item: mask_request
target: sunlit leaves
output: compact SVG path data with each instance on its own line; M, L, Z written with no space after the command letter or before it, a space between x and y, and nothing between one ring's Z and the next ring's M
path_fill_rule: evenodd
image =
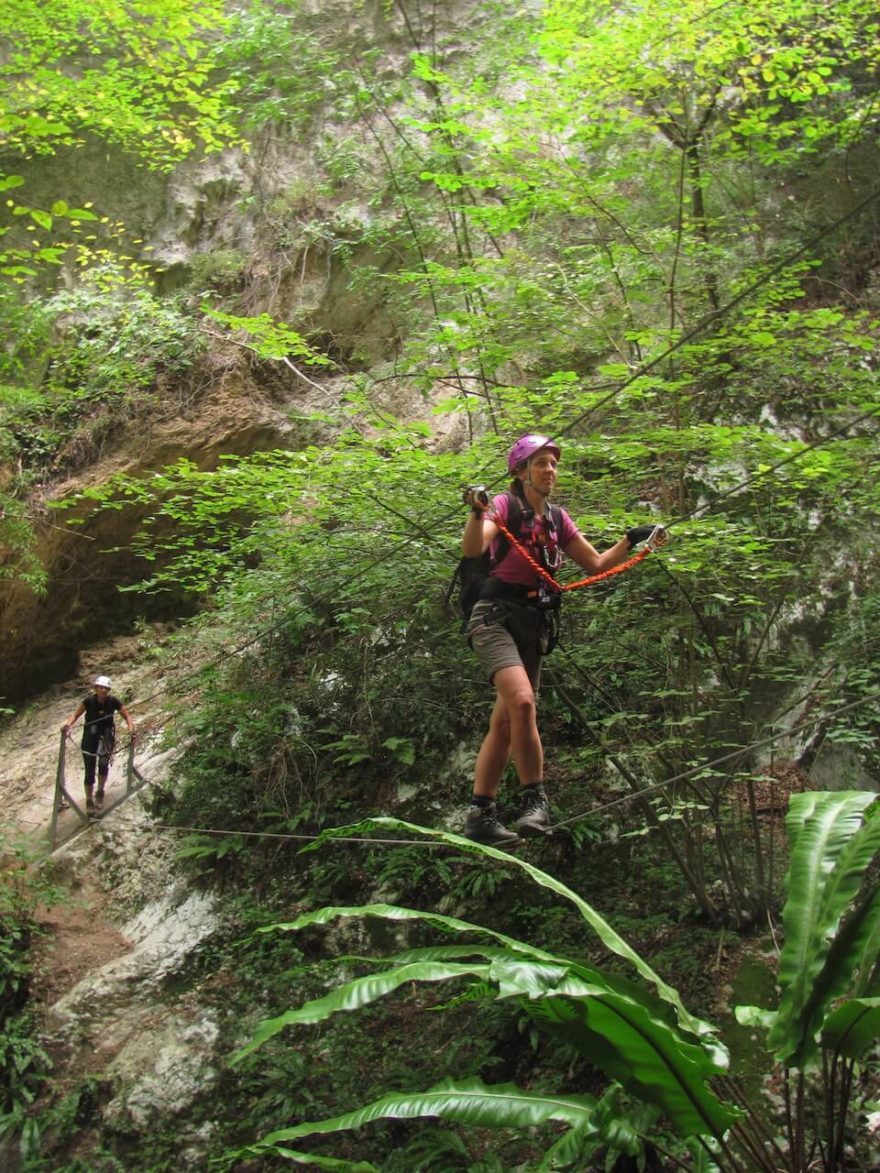
M284 323L277 322L265 313L250 317L235 316L221 311L204 308L207 317L244 336L246 345L262 358L276 359L295 358L311 365L334 366L332 360L324 354L316 352L296 330Z
M26 0L8 0L0 11L0 42L8 46L0 72L4 95L0 101L0 122L8 149L46 153L63 144L77 144L89 132L136 151L154 166L166 166L190 152L199 140L212 150L235 137L228 115L229 88L212 77L210 38L225 25L223 5L210 0L194 4L176 0L134 0L124 6L84 5L77 0L57 0L49 6Z

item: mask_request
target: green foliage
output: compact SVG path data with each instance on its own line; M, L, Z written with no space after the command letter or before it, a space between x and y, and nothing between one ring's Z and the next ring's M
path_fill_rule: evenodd
M170 301L162 301L141 286L131 286L117 266L95 270L75 288L42 301L35 299L25 312L9 300L2 304L9 320L25 327L7 362L11 384L0 387L0 452L6 462L19 466L18 488L19 493L33 482L69 470L100 452L108 434L125 418L163 410L157 391L159 379L181 378L197 358L202 345L195 322Z
M135 2L110 10L89 8L75 0L59 0L49 9L30 0L8 0L0 20L0 42L15 49L4 54L0 77L3 83L2 115L8 149L24 152L49 153L61 145L77 144L90 132L135 150L155 166L166 166L186 155L200 138L209 149L217 149L232 132L224 102L232 93L228 84L220 85L212 74L210 38L226 26L222 5L206 0L195 5L177 0Z
M873 773L877 766L880 729L872 700L880 687L880 598L867 577L857 604L836 623L831 648L835 661L841 665L841 680L839 692L823 701L823 716L829 745L850 747Z
M268 3L256 2L231 15L229 35L218 54L218 64L231 82L247 128L256 129L267 123L290 124L301 132L305 130L311 117L336 89L334 79L346 62L342 52L320 29L309 29L309 14L301 11L299 5L285 6L288 10L280 10Z
M308 1154L291 1149L287 1142L303 1136L356 1128L376 1119L408 1119L429 1116L480 1128L506 1126L524 1129L538 1127L549 1122L564 1124L570 1129L582 1127L588 1121L593 1105L589 1098L575 1095L545 1094L527 1091L508 1085L485 1085L479 1080L446 1082L424 1092L413 1094L391 1094L370 1105L332 1120L309 1123L281 1130L266 1137L260 1144L241 1151L239 1155L260 1157L269 1152L308 1163L315 1159ZM376 1170L374 1165L338 1163L339 1168ZM319 1165L326 1159L316 1158Z
M824 1167L832 1172L848 1167L842 1142L853 1097L858 1094L857 1070L870 1056L880 1034L877 993L880 970L880 897L875 870L880 830L875 793L839 791L792 795L786 822L792 846L787 880L788 898L782 915L785 933L778 969L780 1000L775 1011L749 1006L736 1006L737 1020L767 1031L767 1041L788 1080L795 1069L795 1090L786 1099L787 1127L795 1157L821 1145ZM805 1116L802 1108L814 1078L820 1082L824 1111L814 1121ZM802 1106L793 1111L793 1101Z
M145 591L189 590L206 612L176 648L189 669L172 734L186 748L167 819L232 834L185 840L180 856L199 875L264 886L280 868L306 901L356 899L369 884L449 910L474 900L571 944L570 919L518 900L510 869L451 864L440 851L298 856L293 845L243 832L307 835L357 813L396 809L441 824L463 792L465 760L488 713L484 686L439 604L458 554L461 485L483 479L499 485L509 437L537 425L564 440L563 501L600 549L646 518L676 519L671 546L616 582L568 598L563 648L545 677L541 722L560 778L558 809L575 820L557 839L559 870L588 873L576 849L587 840L647 890L662 866L641 867L632 845L665 851L668 896L663 915L628 914L637 932L699 912L707 924L746 926L773 916L780 893L770 823L751 816L764 759L737 751L801 706L869 764L874 753L876 519L876 439L871 217L861 204L875 178L876 18L867 0L776 0L758 7L650 0L637 8L590 2L477 6L451 32L423 6L354 7L345 28L330 28L319 6L255 4L224 18L216 5L162 4L105 14L61 4L52 28L32 4L16 3L4 17L18 42L3 66L9 89L3 114L13 150L45 152L95 134L158 167L233 138L231 96L260 143L307 142L308 165L280 195L262 181L244 195L257 231L254 255L206 254L194 267L192 289L210 289L208 318L249 351L248 370L294 368L297 388L362 360L357 328L319 335L323 306L306 320L283 320L290 293L319 256L334 297L362 298L388 364L347 380L340 407L301 416L289 450L225 459L209 472L186 460L141 480L121 478L88 494L102 508L136 507L148 520L134 547L148 562ZM18 175L5 176L4 260L14 280L74 255L92 275L55 301L4 307L0 451L12 479L0 482L4 573L40 580L21 492L101 451L119 424L174 409L200 345L195 325L174 301L155 298L133 258L113 269L110 255L125 248L113 212L30 201ZM620 1151L637 1161L647 1126L629 1106L600 1129L598 1104L587 1127L565 1134L574 1165ZM336 1103L304 1101L298 1061L276 1048L277 1091L256 1090L265 1116L341 1114ZM839 1019L824 1018L827 1038L857 1051L875 1016L867 986ZM416 391L445 428L398 423ZM551 989L539 989L546 1029L569 1034ZM803 931L807 954L837 895ZM812 1042L809 996L790 1009ZM650 802L631 804L628 792L651 786ZM834 710L851 699L863 706L838 718Z
M39 1039L35 1017L28 1001L31 962L29 952L37 927L36 913L39 906L48 906L60 899L60 891L37 870L32 851L26 843L4 836L0 843L0 979L0 1139L20 1134L25 1149L30 1147L39 1131L32 1114L33 1105L47 1078L51 1063Z
M192 258L189 267L191 276L188 285L197 292L198 297L206 297L206 291L222 290L227 291L231 288L237 288L243 281L247 265L247 259L244 253L236 249L215 249L208 253L198 254Z
M687 780L653 795L649 822L633 816L624 831L663 836L703 914L713 923L751 924L777 904L778 886L763 864L772 830L749 817L749 802L762 771L745 755L728 755L769 688L791 695L811 690L817 662L812 646L784 642L793 619L828 591L841 609L841 630L852 610L818 543L803 548L803 515L808 509L843 541L860 534L876 509L867 472L873 445L862 438L812 449L751 425L692 423L688 428L641 426L609 445L598 431L566 439L563 488L570 490L582 530L602 548L641 515L635 487L676 463L689 470L694 497L716 495L720 505L676 526L672 545L614 583L567 599L564 650L551 662L548 719L578 730L628 778L634 790L645 773L656 783L683 774ZM226 461L207 473L186 462L147 481L124 478L89 494L115 508L128 501L152 506L152 519L135 546L156 570L146 586L208 592L225 582L242 597L242 636L289 622L323 632L324 646L306 642L324 699L318 715L311 699L299 695L289 703L306 721L302 741L277 736L287 717L266 731L266 755L296 761L295 776L321 780L329 773L382 794L386 763L396 779L410 766L424 773L449 750L449 712L466 729L470 702L454 695L463 664L452 646L438 659L437 603L449 582L462 519L451 505L476 471L500 467L504 443L488 436L465 455L429 451L422 426L406 426L379 416L368 393L353 393L337 419L334 444ZM848 658L829 647L831 677ZM873 678L866 662L859 689L867 696ZM229 751L212 742L215 771ZM840 323L817 321L809 330L835 329ZM520 421L510 400L511 430ZM847 670L854 690L860 669ZM419 509L408 504L417 485Z
M793 795L786 822L791 842L791 856L787 883L789 896L783 911L784 944L779 963L780 1000L768 1041L780 1063L799 1069L814 1065L818 1051L817 1040L831 1005L847 994L874 994L880 957L880 899L875 882L868 881L863 899L857 900L880 845L880 826L873 792L842 792ZM861 1023L864 1030L874 1019L870 1015Z
M629 962L657 992L649 995L641 985L457 918L386 905L321 909L264 931L272 933L355 917L381 918L400 923L423 922L469 941L410 949L386 959L383 968L339 986L326 995L261 1024L239 1061L290 1024L320 1022L339 1011L361 1008L413 981L441 982L466 978L496 987L499 999L514 999L544 1032L559 1036L637 1096L658 1106L681 1135L722 1135L739 1114L712 1095L707 1080L725 1068L725 1054L712 1037L712 1028L687 1013L678 996L622 939L596 911L563 884L527 862L438 831L431 832L395 819L379 819L334 832L345 835L356 829L427 833L435 839L523 870L536 883L571 903L608 948ZM591 1098L455 1080L419 1094L390 1094L366 1107L332 1120L305 1123L273 1133L246 1151L249 1156L268 1151L297 1157L286 1143L304 1135L358 1127L369 1120L431 1115L485 1127L532 1127L552 1118L584 1133L596 1105ZM551 1168L552 1148L541 1167ZM490 938L489 945L470 937Z
M680 1135L704 1137L701 1167L737 1170L744 1155L752 1167L770 1170L786 1159L781 1149L753 1145L751 1131L740 1127L736 1112L715 1100L708 1088L724 1061L705 1025L687 1015L678 998L580 897L524 860L449 835L382 818L332 832L335 836L370 830L418 832L519 869L578 908L607 946L628 959L661 995L659 999L636 984L485 927L443 915L387 905L323 908L262 930L269 935L357 918L384 919L399 925L423 923L456 937L456 944L419 946L371 963L369 974L336 985L322 996L263 1023L236 1061L241 1062L291 1024L321 1023L338 1012L360 1009L412 982L474 981L496 987L499 999L515 999L542 1030L560 1034L566 1045L581 1050L636 1096L659 1108ZM794 795L788 825L793 839L784 949L780 962L782 997L772 1033L789 1041L779 1053L784 1062L808 1030L818 1032L822 1008L846 989L806 958L804 942L812 940L811 952L864 989L876 986L878 942L866 910L875 907L875 880L866 900L855 895L876 853L871 815L854 834L849 822L875 800L873 794ZM378 1119L406 1119L426 1115L479 1127L533 1128L550 1118L568 1125L565 1133L546 1152L537 1168L582 1167L585 1156L619 1151L638 1156L655 1117L620 1108L619 1089L612 1088L603 1100L532 1088L527 1094L513 1085L490 1085L476 1079L449 1079L423 1093L388 1093L364 1107L330 1119L307 1121L272 1133L233 1155L238 1158L273 1154L307 1162L310 1156L289 1146L298 1138L356 1128ZM821 1039L849 1069L841 1079L840 1121L847 1115L853 1062L866 1054L877 1037L877 998L859 996L826 1016ZM832 1115L816 1132L828 1170L844 1169L841 1129ZM793 1150L784 1167L795 1170L811 1143L809 1118L798 1110L787 1122ZM742 1020L759 1025L768 1014L740 1007ZM803 1029L784 1008L793 999L803 1008ZM800 870L823 878L820 886L801 883Z
M71 208L64 199L55 200L48 210L36 208L7 197L3 211L12 218L9 225L0 225L0 241L12 234L0 249L0 275L10 278L14 284L21 284L28 278L37 276L38 265L59 265L69 245L58 240L45 244L36 236L28 238L26 232L34 232L39 229L50 234L61 225L75 237L80 234L83 223L96 221L98 217L91 207ZM0 192L21 188L25 181L22 176L0 173ZM17 244L15 230L17 218L22 218L25 225L25 233L19 231Z
M126 288L114 270L101 270L89 274L74 291L58 293L46 303L63 335L53 354L53 383L80 387L85 394L98 395L114 391L131 393L152 384L160 370L178 376L191 365L199 353L200 345L194 322L172 301L159 299L144 288Z
M381 580L374 576L363 591L351 580L352 556L344 542L334 543L317 560L298 529L283 558L261 565L218 600L200 627L182 637L180 655L193 664L207 661L200 706L175 705L174 741L188 745L177 770L176 801L168 817L183 824L217 829L307 833L333 819L344 819L353 804L380 812L405 793L414 794L413 777L433 772L440 778L468 717L452 718L460 691L457 678L461 649L430 591L443 551L424 551L424 561L411 561L405 589L394 566L384 567ZM272 841L249 840L240 852L224 848L223 874L259 872L276 849ZM440 896L444 889L442 868L435 873L422 855L418 871L385 879L411 888L417 875ZM192 858L215 859L222 841L193 844ZM430 801L436 809L448 799L450 781ZM374 562L375 547L367 537L364 553ZM228 652L238 641L249 645L233 656ZM424 809L424 800L416 795L405 800ZM424 654L414 658L408 652L416 644ZM438 641L438 618L446 631Z
M0 551L2 555L0 562L0 580L9 580L23 583L37 594L44 593L49 579L37 553L35 533L26 507L17 499L0 490Z
M267 313L252 317L239 317L205 307L205 313L211 319L230 328L233 332L243 332L247 339L245 344L261 358L288 360L294 358L316 366L333 366L332 361L327 356L315 352L298 332L283 323L275 322Z

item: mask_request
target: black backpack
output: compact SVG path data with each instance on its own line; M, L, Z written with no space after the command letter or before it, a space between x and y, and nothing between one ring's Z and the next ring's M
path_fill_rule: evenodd
M458 609L462 618L462 631L466 626L474 606L481 596L482 588L493 567L498 565L509 551L510 543L503 533L499 537L494 561L488 549L476 557L462 557L457 566L446 595L447 605L451 605L452 597L457 594ZM527 539L529 534L524 532L524 518L529 517L529 527L531 523L532 510L527 506L524 511L522 500L514 493L508 491L505 495L508 499L508 516L506 527L519 538ZM550 505L550 527L557 535L561 532L561 519L559 506Z

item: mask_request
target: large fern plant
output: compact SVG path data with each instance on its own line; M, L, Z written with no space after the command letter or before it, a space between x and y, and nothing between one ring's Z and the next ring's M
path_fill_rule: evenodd
M727 1069L727 1055L712 1026L689 1014L678 995L590 905L559 881L520 858L444 833L385 817L335 832L397 831L428 836L470 852L478 852L526 872L534 882L572 903L604 946L632 966L633 976L623 977L454 917L383 904L324 908L263 931L299 930L348 918L372 917L400 923L425 922L456 939L451 943L406 950L375 963L375 972L337 987L323 997L263 1022L238 1060L290 1025L319 1023L338 1011L358 1010L411 982L479 981L525 1010L539 1029L566 1041L629 1093L649 1106L692 1148L696 1168L801 1170L807 1147L792 1120L788 1137L775 1138L746 1108L721 1099L712 1085ZM768 1024L781 1062L809 1062L826 1046L854 1061L876 1040L880 1002L876 997L880 900L876 886L856 899L877 848L880 819L863 817L874 795L849 793L795 795L789 820L792 846L788 901L784 914L786 939L779 969L784 994L771 1023L766 1011L744 1011L744 1018ZM258 1156L270 1153L316 1167L367 1171L376 1167L307 1153L290 1146L301 1137L357 1128L373 1120L433 1117L475 1127L529 1128L553 1120L564 1130L537 1167L542 1170L583 1168L584 1155L602 1132L603 1107L588 1095L549 1093L467 1079L447 1080L421 1093L389 1093L374 1102L329 1120L302 1122L276 1132L236 1155ZM836 1005L847 989L856 996Z
M766 1028L768 1045L783 1073L787 1169L795 1171L820 1169L827 1173L847 1168L845 1160L849 1108L855 1074L880 1037L880 883L876 870L880 845L880 811L872 792L841 791L792 794L786 823L790 844L790 862L786 881L788 897L783 913L784 941L778 965L779 1001L776 1011L737 1006L737 1018L744 1024Z

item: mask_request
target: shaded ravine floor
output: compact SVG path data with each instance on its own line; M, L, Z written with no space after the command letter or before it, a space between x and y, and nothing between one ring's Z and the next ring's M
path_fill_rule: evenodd
M186 1105L213 1080L212 1048L220 1032L195 990L171 997L167 990L193 950L217 929L213 900L188 890L174 873L175 840L156 831L149 813L150 786L168 780L176 755L160 747L156 726L163 683L153 655L144 655L142 638L119 638L82 653L82 671L77 679L38 696L0 731L0 788L3 835L24 842L42 883L62 893L38 910L39 931L32 952L31 1003L37 1014L41 1041L53 1065L38 1111L46 1119L63 1096L82 1097L82 1126L64 1156L89 1160L106 1126L145 1131L164 1113L185 1113ZM131 712L139 731L134 762L150 782L100 819L83 826L72 810L59 814L56 849L50 854L48 836L52 818L61 723L70 717L96 673L106 673ZM82 770L77 729L67 751L67 787L75 799L82 801ZM125 792L125 753L120 753L110 769L107 807ZM123 722L119 744L127 740Z

